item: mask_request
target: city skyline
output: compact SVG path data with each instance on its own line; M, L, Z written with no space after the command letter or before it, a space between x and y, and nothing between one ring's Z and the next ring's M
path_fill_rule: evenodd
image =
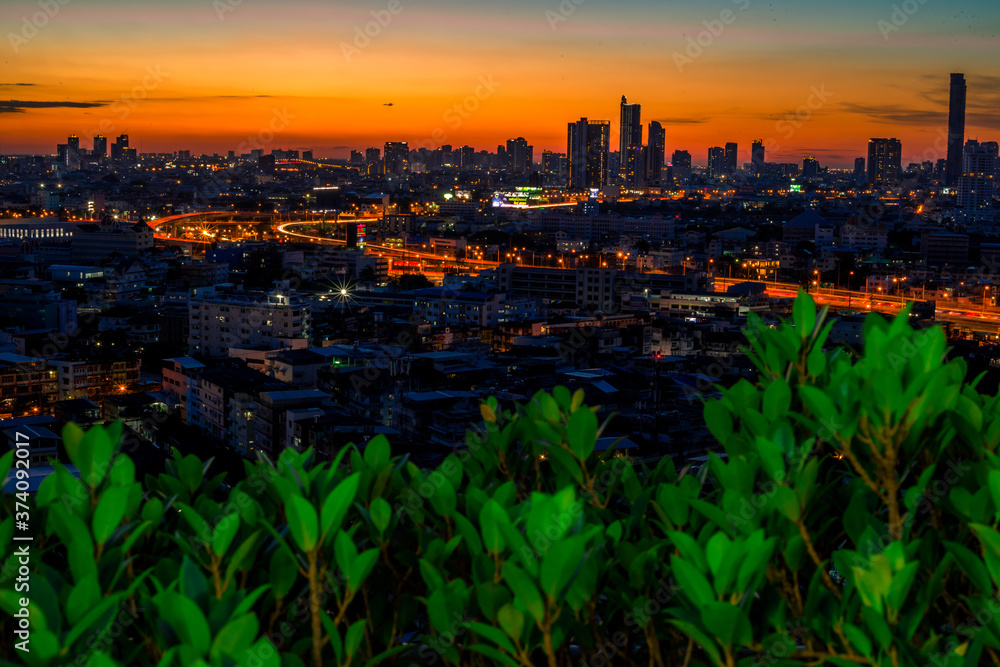
M140 152L224 152L279 126L269 147L312 148L319 157L346 158L350 151L398 140L418 145L466 144L491 151L510 138L522 136L537 150L565 151L564 124L580 117L617 121L620 96L643 106L643 121L659 121L666 131L666 151L688 150L700 161L710 147L734 141L741 146L739 164L746 162L752 137L771 141L768 160L795 161L812 154L825 166L850 167L872 137L894 135L904 143L904 163L933 145L947 128L949 72L966 72L968 84L967 137L987 140L1000 133L1000 119L992 112L1000 101L1000 78L983 73L1000 25L985 2L965 3L962 10L920 4L912 14L853 1L835 6L780 1L763 6L741 0L668 8L637 1L608 7L593 3L478 5L458 15L442 3L389 0L356 9L331 8L308 0L270 8L248 1L123 3L108 1L65 5L44 21L32 19L39 6L29 3L4 4L0 15L13 29L3 43L5 74L0 84L1 153L50 153L53 138L77 134L87 146L93 133L133 135ZM613 122L612 146L619 146L618 122Z

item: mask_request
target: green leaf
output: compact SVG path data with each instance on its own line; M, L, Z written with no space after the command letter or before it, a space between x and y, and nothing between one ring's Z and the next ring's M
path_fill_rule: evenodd
M536 585L529 577L526 572L508 560L502 567L503 578L517 599L532 616L539 625L544 621L545 609L541 596Z
M723 646L749 646L753 640L753 631L749 620L743 610L730 604L719 602L712 602L701 608L701 617L703 625L707 628L719 639Z
M504 632L508 632L505 621L511 623L511 631L516 630L518 634L509 636L520 638L520 629L523 625L523 614L507 604L501 611L501 626L505 629L502 631L493 626L475 622L466 622L466 628L488 639L513 655L517 655L516 648ZM520 626L516 622L515 618L520 618Z
M313 550L317 544L319 538L318 519L315 507L305 498L294 493L289 498L285 508L289 529L293 539L301 550L308 552Z
M945 541L943 543L947 551L955 558L962 570L969 578L974 587L982 591L992 590L993 587L988 572L981 559L974 553L963 545L951 542Z
M372 500L369 508L369 512L373 525L380 536L384 534L389 525L392 515L392 508L386 500L380 497L377 497Z
M543 593L550 598L556 599L558 595L562 593L568 583L582 563L584 548L584 538L581 534L567 537L553 544L543 557L540 566L539 577Z
M335 489L330 493L324 502L321 511L322 538L325 542L328 535L340 528L349 508L356 496L360 480L360 473L354 473L339 483Z
M267 637L258 640L255 644L245 651L237 663L241 667L282 667L281 660L281 654Z
M346 662L349 664L352 658L356 653L361 644L364 639L367 622L364 618L351 624L346 634L344 642L344 650L346 654Z
M159 596L157 606L160 617L172 627L182 642L192 648L198 657L204 656L208 652L210 645L210 632L208 624L202 611L192 600L178 593L165 592Z
M104 544L121 523L127 508L127 503L130 487L120 486L115 486L104 489L94 513L92 522L94 538L98 544Z
M211 644L210 657L214 662L220 662L224 656L236 657L246 651L253 643L257 636L259 628L258 620L254 614L247 614L226 624L215 637Z
M273 553L270 560L269 574L271 586L277 597L285 598L298 578L298 565L290 553L284 548L278 548Z
M800 290L793 307L793 321L797 332L803 340L811 336L816 322L816 309L814 301L811 296Z
M872 645L870 640L864 632L856 626L845 623L843 629L845 635L853 646L863 655L867 657L872 657Z
M75 586L70 594L65 606L66 618L71 625L76 625L87 612L94 608L102 596L97 576L89 576Z
M135 466L130 457L123 455L118 455L115 459L111 469L110 479L113 485L120 486L130 485L135 482Z
M704 420L712 435L724 446L728 444L733 432L733 422L731 414L721 401L715 400L710 400L706 402L704 409Z
M499 609L497 616L497 620L507 636L518 642L523 633L524 621L524 614L509 603ZM516 651L512 650L511 653L516 655ZM497 641L498 645L501 642Z
M7 476L13 465L15 450L13 448L0 457L0 484L6 480Z
M483 506L480 512L480 526L482 533L484 547L490 554L496 554L503 550L506 543L500 529L501 523L509 525L509 519L504 509L495 501L490 499Z
M772 381L764 393L763 400L763 414L766 419L771 422L777 421L781 417L785 415L790 410L792 396L790 388L787 382L783 378L779 378Z
M350 567L348 578L348 587L353 590L358 590L367 578L377 561L380 551L377 547L360 553Z
M578 410L571 415L568 424L568 434L569 444L575 455L582 460L586 460L593 451L596 444L598 425L598 418L591 410Z
M215 554L220 557L225 554L239 530L240 522L240 514L235 512L223 516L215 526L212 538L212 549Z
M835 408L832 400L820 389L813 386L804 385L799 387L799 394L802 398L803 402L810 412L812 419L821 424L825 422L833 423L837 423L839 415Z
M371 468L380 468L389 462L391 454L391 449L388 441L384 435L378 435L370 440L365 447L363 456L366 464Z
M683 559L677 556L672 556L671 560L673 571L679 581L684 582L682 591L697 607L704 607L715 600L712 588L703 573Z

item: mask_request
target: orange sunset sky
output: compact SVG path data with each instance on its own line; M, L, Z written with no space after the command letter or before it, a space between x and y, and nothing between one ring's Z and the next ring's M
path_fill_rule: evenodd
M439 142L494 151L499 143L521 135L534 145L536 160L544 149L566 151L566 122L585 117L612 121L612 147L617 145L618 104L622 95L642 105L642 124L658 119L667 129L667 156L675 149L691 150L695 163L704 163L708 147L738 141L741 162L748 160L751 139L765 139L769 161L796 161L813 154L826 166L848 166L865 153L868 137L895 136L903 140L903 163L945 157L940 138L946 123L949 72L965 72L969 80L967 136L984 140L1000 140L1000 72L996 72L1000 11L995 0L945 3L915 0L900 4L861 1L717 0L684 3L598 0L528 1L363 0L358 2L245 0L69 0L50 16L41 15L38 1L6 0L0 6L2 69L0 76L0 154L51 153L73 133L87 149L96 132L112 137L127 131L139 152L227 152L256 141L266 148L314 149L317 156L337 157L391 140L435 147Z

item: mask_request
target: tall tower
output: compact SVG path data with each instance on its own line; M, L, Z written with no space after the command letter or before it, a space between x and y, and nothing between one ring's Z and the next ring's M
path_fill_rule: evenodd
M623 176L627 173L627 159L629 148L642 147L641 104L628 104L627 99L623 94L621 101L620 149L619 156L621 167L620 171Z
M887 185L898 181L901 173L901 142L894 138L872 138L869 143L868 156L868 184L873 185Z
M728 142L725 146L725 172L730 175L735 174L738 168L738 144L734 142Z
M948 131L948 145L947 164L945 178L945 185L951 187L956 186L963 170L964 146L966 111L967 86L964 74L960 73L951 73Z
M93 154L100 159L107 157L107 138L99 134L93 138Z
M384 155L383 172L385 176L394 175L401 176L409 172L409 151L407 142L385 142L383 154Z
M655 121L649 122L648 137L648 148L646 154L646 181L653 183L660 181L662 175L661 173L665 158L665 130L659 122Z
M762 140L755 140L752 142L751 157L753 172L755 176L760 177L763 173L765 161L765 148Z
M575 189L600 188L607 184L608 164L608 156L610 145L610 121L590 121L581 117L580 121L568 124L567 157L569 168L569 187Z
M725 163L725 151L723 147L711 147L708 151L708 176L711 178L718 178L725 174L726 170Z

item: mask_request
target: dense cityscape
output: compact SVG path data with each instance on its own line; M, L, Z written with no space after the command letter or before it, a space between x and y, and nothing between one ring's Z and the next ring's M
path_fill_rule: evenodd
M996 2L737 0L507 0L503 2L264 0L5 0L0 9L0 469L0 667L611 667L777 667L781 666L960 667L1000 663L1000 76L995 72L1000 16Z
M742 350L748 311L776 323L801 286L840 315L831 339L857 345L866 313L894 314L909 303L915 321L944 324L952 340L989 368L1000 327L997 220L998 143L965 136L966 76L951 74L949 119L935 148L904 146L896 138L872 138L852 170L829 167L810 155L798 163L770 163L764 140L720 142L703 157L673 149L660 122L642 123L642 104L622 96L616 126L620 140L612 151L610 119L568 121L565 152L537 151L521 136L488 151L469 146L411 147L404 141L352 151L348 160L315 158L313 151L267 145L218 155L139 153L127 136L94 136L90 148L71 135L51 154L0 157L2 389L0 425L32 429L39 464L54 451L61 421L124 420L135 448L155 463L171 446L194 452L214 448L227 460L311 447L330 458L344 445L384 434L419 460L431 463L461 445L487 394L512 404L559 383L582 390L603 416L616 415L605 436L636 455L702 457L709 443L699 398L752 372ZM912 152L927 158L903 163Z

